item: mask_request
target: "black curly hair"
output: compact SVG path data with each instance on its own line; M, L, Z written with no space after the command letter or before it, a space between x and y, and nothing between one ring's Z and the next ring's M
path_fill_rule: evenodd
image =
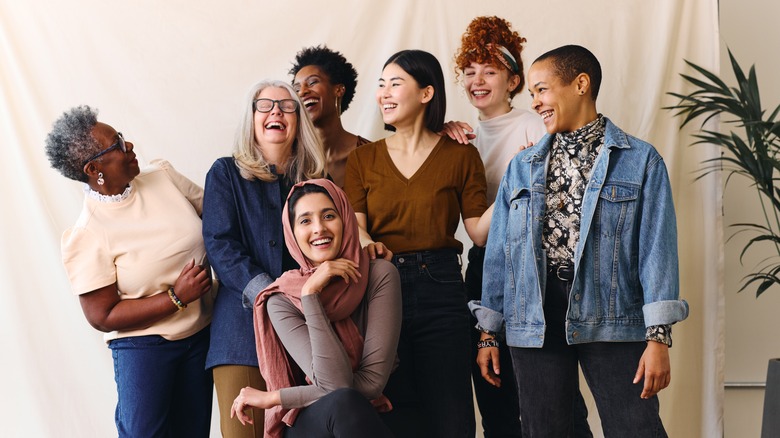
M288 72L294 77L304 67L310 65L314 65L322 69L329 77L331 83L344 85L345 89L344 95L341 99L341 113L347 110L354 96L357 83L357 72L353 66L340 52L331 50L326 45L305 48L297 53L292 67Z
M54 123L51 132L47 135L45 150L52 168L56 169L65 177L78 181L87 182L88 178L83 169L85 161L101 150L101 145L92 135L92 130L97 123L97 111L86 105L82 105L71 109L63 113Z

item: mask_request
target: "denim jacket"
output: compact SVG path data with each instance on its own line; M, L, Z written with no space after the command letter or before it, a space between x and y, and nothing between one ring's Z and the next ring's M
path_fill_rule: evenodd
M258 366L253 320L253 303L256 295L281 275L284 242L281 218L284 201L281 197L278 181L245 180L231 157L217 159L207 174L204 192L203 221L203 235L208 257L220 282L220 290L215 300L211 329L211 340L206 362L206 368L227 364L236 365Z
M596 160L583 197L580 236L574 255L575 271L566 319L566 335L568 344L611 341L644 341L646 326L676 323L688 317L688 304L679 295L676 222L667 172L662 158L650 144L626 134L607 118L604 144ZM546 279L546 256L542 246L543 223L545 212L546 180L550 151L555 137L546 134L538 144L517 154L510 164L502 180L496 200L489 233L484 266L482 302L474 301L470 306L481 327L493 331L506 330L507 345L518 347L541 347L544 341L545 323L543 308Z

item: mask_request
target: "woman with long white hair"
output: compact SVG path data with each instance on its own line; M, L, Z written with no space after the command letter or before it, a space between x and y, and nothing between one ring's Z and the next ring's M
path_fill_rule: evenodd
M251 409L247 411L255 426L242 426L237 420L230 420L230 410L235 396L246 386L264 389L264 382L259 370L255 345L252 308L255 297L284 272L299 267L286 248L282 229L281 214L285 199L294 184L307 179L324 177L325 163L319 138L297 95L288 84L280 81L263 81L252 87L244 103L244 112L236 136L233 155L217 159L206 176L203 219L203 234L207 252L222 287L216 299L211 333L212 341L206 363L213 371L220 411L222 435L226 437L262 437L262 409Z

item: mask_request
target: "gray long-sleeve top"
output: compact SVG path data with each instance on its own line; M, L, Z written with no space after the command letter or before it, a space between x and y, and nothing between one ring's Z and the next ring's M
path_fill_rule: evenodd
M401 322L401 299L399 274L393 264L384 260L372 260L369 271L369 279L365 297L351 317L364 338L363 354L357 369L353 374L346 351L334 331L317 294L302 297L302 312L280 293L268 299L268 315L284 347L313 384L280 389L280 395L283 408L298 408L307 406L336 389L347 387L354 388L370 400L380 396L395 365Z

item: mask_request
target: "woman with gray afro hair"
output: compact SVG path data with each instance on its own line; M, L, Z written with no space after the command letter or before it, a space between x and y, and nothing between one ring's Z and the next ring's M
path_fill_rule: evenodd
M83 167L88 158L98 152L101 146L92 135L92 130L97 123L97 111L86 105L82 105L71 109L63 114L54 124L46 140L46 152L51 166L67 178L87 183L87 175L83 172Z
M97 121L97 111L85 105L70 109L55 121L46 141L46 152L52 166L68 178L84 182L85 199L79 220L62 235L62 256L73 294L78 295L86 319L95 328L105 333L104 338L112 352L118 397L115 419L119 437L166 436L209 437L213 384L210 371L205 371L212 303L212 282L201 233L202 189L177 172L165 161L153 161L147 169L140 170L133 145L111 126Z

